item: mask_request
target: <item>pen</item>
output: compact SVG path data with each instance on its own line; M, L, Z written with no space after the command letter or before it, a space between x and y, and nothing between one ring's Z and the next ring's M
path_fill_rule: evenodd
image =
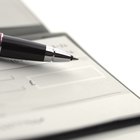
M18 59L28 60L37 61L42 61L51 62L49 61L56 62L65 62L75 60L79 60L76 58L72 55L68 53L67 52L57 48L43 44L38 43L16 37L5 35L2 33L0 33L0 57L4 57Z

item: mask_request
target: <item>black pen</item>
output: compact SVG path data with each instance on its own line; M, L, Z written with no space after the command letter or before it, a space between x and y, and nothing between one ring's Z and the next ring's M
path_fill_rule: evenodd
M2 33L0 33L0 57L12 58L17 59L29 60L36 61L42 61L51 62L49 61L58 62L65 62L74 60L78 60L78 59L74 57L70 54L65 51L64 51L60 49L56 48L43 44L38 43L24 39L23 39L16 37L5 35Z

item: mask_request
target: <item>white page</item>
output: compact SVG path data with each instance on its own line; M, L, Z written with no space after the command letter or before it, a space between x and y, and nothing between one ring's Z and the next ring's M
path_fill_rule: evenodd
M67 63L48 63L32 62L7 59L0 59L0 129L0 138L15 138L32 136L44 134L52 134L86 126L93 124L93 125L102 123L108 121L126 117L130 116L134 116L139 114L139 108L140 104L139 99L121 84L111 76L74 44L68 37L64 35L54 36L41 40L37 40L37 42L45 43L49 45L63 49L71 53L79 58L79 60Z

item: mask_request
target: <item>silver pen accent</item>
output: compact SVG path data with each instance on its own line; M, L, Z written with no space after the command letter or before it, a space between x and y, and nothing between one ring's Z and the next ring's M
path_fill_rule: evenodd
M44 61L51 62L49 61L56 62L66 62L74 60L78 60L78 59L73 57L72 55L65 51L58 48L54 48L50 46L46 46L46 51L44 59Z

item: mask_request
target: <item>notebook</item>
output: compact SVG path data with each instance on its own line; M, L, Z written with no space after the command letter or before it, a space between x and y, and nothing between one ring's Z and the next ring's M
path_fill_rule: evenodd
M94 59L85 52L68 34L62 33L50 33L40 21L18 0L1 0L0 4L3 8L0 8L0 14L3 19L0 25L0 31L10 35L19 36L23 38L31 39L36 42L43 43L55 47L60 48L78 57L80 60L67 63L54 63L38 62L1 58L0 59L0 139L32 139L44 137L48 138L54 136L66 133L100 125L120 120L135 118L140 117L140 109L139 111L140 103L139 98L130 90L104 68ZM9 6L9 13L1 14L4 12L4 7ZM19 18L22 20L13 20L13 17Z

